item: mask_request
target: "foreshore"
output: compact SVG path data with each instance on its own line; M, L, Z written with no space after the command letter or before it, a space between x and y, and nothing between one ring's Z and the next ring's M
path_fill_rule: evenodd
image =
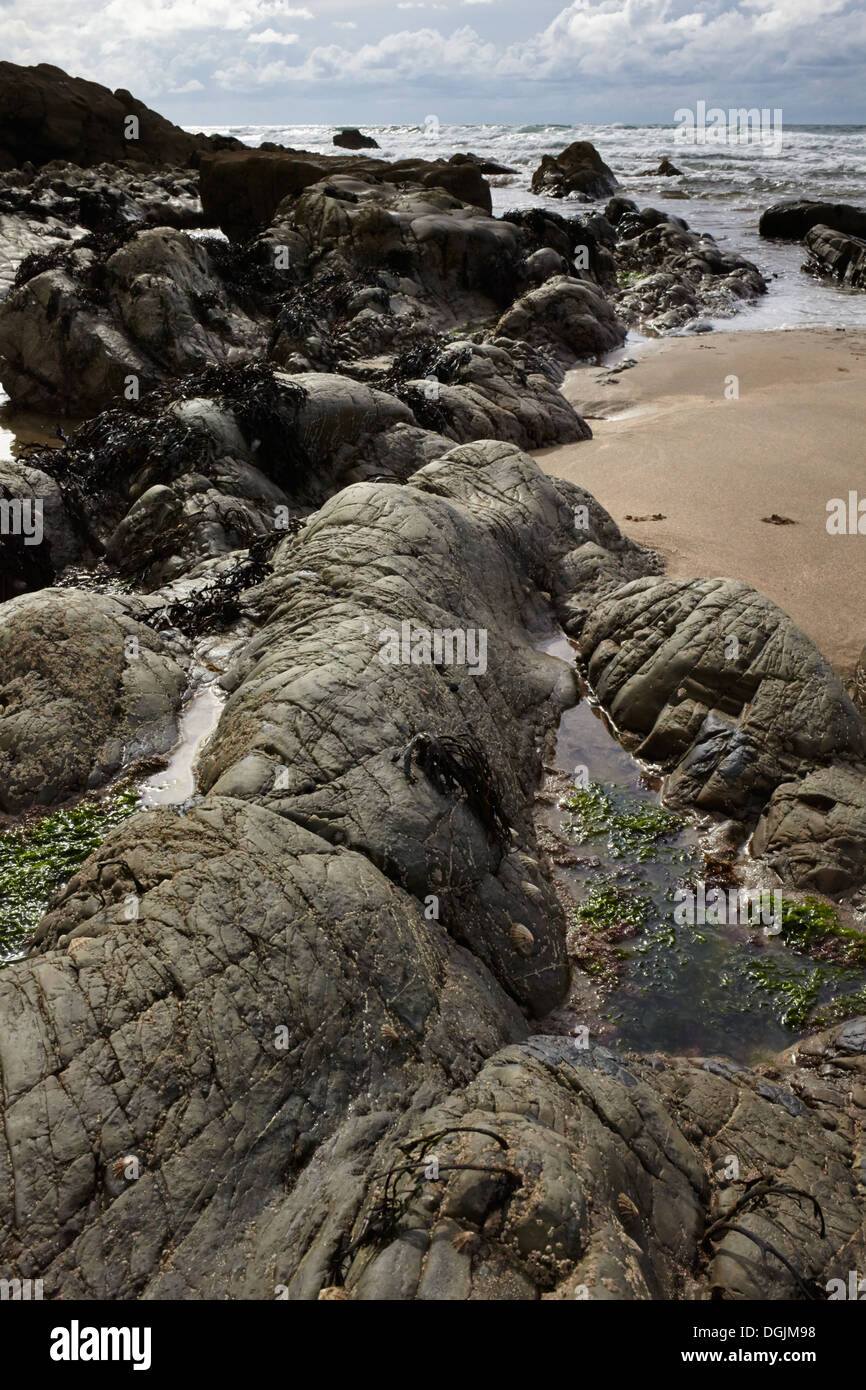
M627 534L661 553L672 577L733 577L753 585L787 611L847 680L866 641L862 595L866 589L866 536L828 533L828 501L866 494L863 446L865 413L863 386L866 333L833 329L799 329L773 332L735 332L655 340L624 352L637 365L612 374L610 368L579 368L568 373L563 393L591 422L594 440L537 451L534 456L548 473L580 484L601 502ZM794 524L763 521L774 514Z

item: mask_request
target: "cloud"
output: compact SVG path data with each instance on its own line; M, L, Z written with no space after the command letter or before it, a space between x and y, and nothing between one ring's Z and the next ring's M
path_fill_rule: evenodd
M204 90L204 84L197 79L193 78L182 85L174 87L169 89L172 94L184 94Z
M247 42L258 44L272 44L291 45L297 43L299 39L299 34L280 33L272 29L268 29L257 33L251 33L247 35Z
M597 98L612 114L679 93L672 107L703 96L713 104L784 105L781 95L814 94L817 104L847 102L854 112L862 101L856 75L866 60L866 9L861 0L570 0L546 26L532 31L532 6L520 10L519 29L501 33L500 10L491 0L460 0L461 7L471 5L479 27L456 24L450 31L435 10L438 0L399 0L399 4L425 4L428 21L360 42L355 31L383 13L371 0L324 7L332 14L354 13L359 21L330 19L315 7L279 0L149 0L145 6L119 0L2 0L4 57L19 63L52 62L112 86L132 87L145 100L157 105L160 94L199 91L192 82L250 95L288 84L312 89L323 102L341 85L412 101L411 83L419 84L419 102L435 101L437 92L474 105L481 117L488 104L512 98L534 103L540 111L549 97L574 103L575 118ZM268 51L271 45L296 49L293 63ZM292 20L319 23L299 38ZM336 43L322 39L337 28Z

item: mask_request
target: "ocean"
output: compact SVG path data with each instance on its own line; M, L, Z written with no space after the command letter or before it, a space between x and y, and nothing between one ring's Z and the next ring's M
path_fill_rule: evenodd
M683 217L695 231L711 233L724 248L735 250L757 264L769 281L769 293L757 304L714 324L718 330L765 330L813 326L866 327L866 296L803 273L803 246L764 241L757 233L761 211L784 198L796 197L866 204L866 126L784 126L778 145L745 136L724 145L677 143L672 125L439 125L432 116L425 125L360 127L382 146L376 156L391 160L409 157L446 158L457 152L473 152L514 168L516 174L492 177L494 210L499 215L511 209L545 205L567 215L585 205L535 197L529 190L531 176L544 154L556 154L574 140L591 140L622 183L621 192L642 206L655 205ZM332 125L242 125L204 128L209 133L231 134L253 147L268 141L313 152L334 153ZM683 173L682 178L660 178L651 172L666 154Z

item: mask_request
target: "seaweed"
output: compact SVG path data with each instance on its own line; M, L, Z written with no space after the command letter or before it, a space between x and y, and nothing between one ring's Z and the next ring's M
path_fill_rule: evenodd
M206 633L225 629L239 618L241 611L239 601L241 594L264 580L272 571L271 554L284 535L275 532L253 539L247 557L187 599L180 600L158 609L150 621L155 630L176 629L191 637L196 638ZM295 519L294 530L298 530L302 524L301 519Z
M34 929L53 894L70 879L83 862L102 842L109 829L121 822L138 807L137 792L125 789L100 799L88 798L72 808L55 812L29 824L0 832L0 957L7 956L20 949L25 937Z
M681 831L686 823L683 817L654 803L609 792L600 782L594 781L583 787L576 787L560 804L570 813L564 828L572 838L581 842L605 835L608 839L608 849L613 858L634 857L641 862L656 857L660 842L669 839Z
M422 732L415 735L405 747L392 754L392 762L402 761L403 772L409 782L415 781L411 771L413 760L422 769L438 793L443 796L460 795L484 826L490 836L502 846L508 843L510 827L489 761L479 740L468 734L457 737Z
M842 926L838 914L830 904L813 897L807 897L798 902L783 902L781 914L782 938L789 947L796 951L818 959L854 967L866 967L866 935L853 929Z
M823 1212L819 1202L813 1195L802 1189L780 1182L773 1177L760 1177L745 1184L746 1190L726 1215L710 1224L704 1231L701 1243L717 1245L726 1233L735 1232L753 1242L764 1255L771 1255L779 1261L793 1278L806 1300L818 1300L824 1297L824 1292L816 1281L801 1275L783 1254L770 1243L732 1219L749 1210L766 1208L769 1198L793 1197L801 1207L804 1202L810 1204L819 1229L820 1238L824 1239L826 1230Z

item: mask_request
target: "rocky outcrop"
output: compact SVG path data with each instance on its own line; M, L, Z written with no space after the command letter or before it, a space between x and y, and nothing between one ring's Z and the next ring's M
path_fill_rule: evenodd
M728 317L748 302L766 292L766 282L756 266L735 253L721 251L711 235L691 232L683 219L668 216L651 207L638 212L618 205L613 211L616 218L616 265L621 287L616 299L616 308L627 323L658 333L685 325L702 314Z
M682 176L682 171L678 169L668 157L663 157L655 173L657 176L666 177Z
M866 210L851 205L794 199L775 204L763 213L759 222L759 232L762 237L790 240L804 240L808 232L818 224L839 232L862 238L866 237Z
M51 807L77 793L102 786L110 777L139 758L167 751L177 739L176 718L187 680L163 640L135 618L135 603L71 589L48 589L9 600L0 609L0 810L14 815L29 807Z
M573 527L581 490L551 483L529 458L504 445L463 448L421 470L409 487L359 484L334 497L294 542L284 542L260 599L268 621L224 678L232 693L200 771L204 797L181 815L170 809L142 813L114 831L42 919L37 954L2 973L2 1158L0 1266L39 1269L53 1295L159 1296L182 1286L191 1297L236 1279L222 1255L245 1244L266 1210L315 1163L321 1145L367 1115L363 1170L389 1124L381 1109L429 1108L472 1079L486 1057L528 1033L524 1011L545 1012L562 996L568 978L559 910L539 862L531 816L541 734L576 695L568 666L535 652L524 628L545 609L536 583L574 582L568 558L585 551L587 583L605 582L602 555L620 577L647 562L593 503L589 528ZM383 663L383 631L402 624L486 633L483 662ZM51 976L53 1028L32 1046L39 1008L30 990ZM275 1282L269 1258L255 1258L241 1297ZM304 1236L284 1245L293 1272L308 1268ZM44 1147L47 1092L61 1107L46 1123L69 1144ZM138 1161L135 1181L119 1160L131 1154ZM123 910L131 894L138 902L134 923ZM101 1063L107 1047L118 1063L110 1072ZM52 1157L32 1163L33 1144Z
M566 371L579 361L595 359L621 344L626 336L625 325L618 319L612 306L600 291L589 282L562 275L546 280L543 285L520 298L499 320L497 332L505 336L521 339L535 346L546 349Z
M866 728L837 675L805 635L770 601L740 582L720 579L693 581L646 577L609 594L585 620L582 611L566 621L578 637L591 684L618 729L639 756L662 766L668 773L665 795L670 804L719 812L751 825L765 811L756 842L763 854L785 864L787 879L800 887L854 880L865 866L851 842L859 838L866 773ZM808 791L814 776L816 789L831 781L836 793Z
M404 160L388 161L361 156L326 156L300 151L265 152L256 150L204 156L201 161L201 198L206 218L234 239L243 240L266 229L273 220L282 201L297 197L306 187L342 176L370 184L417 185L431 189L443 189L459 200L490 214L493 208L490 190L477 163L471 160L445 161Z
M102 246L75 245L47 270L36 262L0 306L0 380L16 405L79 415L100 409L116 395L134 399L169 378L213 364L239 363L261 353L269 337L266 325L251 318L222 282L212 255L202 242L166 228L138 233L106 256Z
M532 177L531 187L532 193L560 198L575 197L587 201L608 197L617 191L618 182L613 172L602 159L595 147L588 141L576 141L555 157L545 156Z
M69 75L60 69L44 62L30 68L0 61L0 169L11 169L28 162L36 166L63 159L82 166L126 160L148 166L194 164L203 151L234 143L223 138L218 143L203 135L189 135L122 89L113 92L99 84Z
M866 240L819 224L806 233L805 245L809 258L804 268L812 273L830 275L852 289L866 289ZM866 218L864 218L864 231L866 231Z
M460 448L421 469L407 486L358 484L335 496L279 554L259 596L266 622L223 677L231 697L201 766L201 796L184 808L144 812L116 828L49 908L30 956L1 972L0 1276L42 1278L50 1298L500 1299L810 1298L861 1256L863 1220L861 1097L866 1076L866 1028L856 1019L753 1069L717 1059L622 1056L589 1040L533 1035L532 1017L558 1001L566 985L563 925L534 840L531 813L544 733L576 694L569 666L534 651L526 631L544 615L548 591L561 609L623 594L622 581L652 565L584 492L550 479L514 448L490 443ZM383 634L404 624L486 632L485 666L382 660Z
M356 128L345 128L334 134L332 143L336 146L350 150L371 149L380 149L378 142L371 137L365 135Z

